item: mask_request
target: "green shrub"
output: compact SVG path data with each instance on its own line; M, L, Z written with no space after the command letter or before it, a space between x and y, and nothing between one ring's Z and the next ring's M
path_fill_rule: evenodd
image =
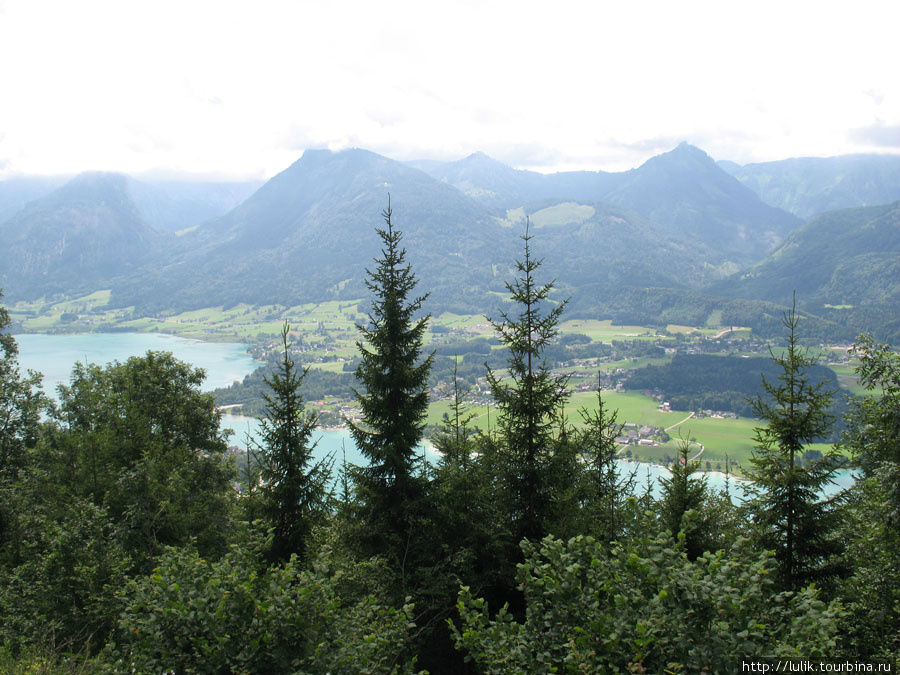
M115 670L161 673L170 669L180 673L257 672L364 673L405 672L404 650L411 626L411 606L396 609L385 606L371 593L345 601L339 591L343 576L354 571L341 568L327 551L316 558L310 570L301 569L294 555L286 564L259 573L259 561L237 547L216 562L209 562L190 549L171 548L151 575L131 581L122 593L126 606L120 617L115 641L103 653Z
M491 621L484 599L474 599L467 588L461 588L458 604L462 625L452 627L458 648L466 650L484 672L624 672L641 667L650 672L733 672L740 659L770 655L826 656L833 653L839 608L819 602L812 587L796 594L774 594L774 564L770 554L755 554L741 538L730 551L707 552L692 563L685 554L683 543L663 537L609 549L588 537L576 537L566 542L548 537L538 544L522 543L526 561L519 566L518 578L526 598L525 622L518 623L505 607Z

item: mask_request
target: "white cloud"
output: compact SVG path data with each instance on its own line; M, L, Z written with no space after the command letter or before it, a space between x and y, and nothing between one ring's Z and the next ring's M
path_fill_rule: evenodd
M697 144L717 158L747 161L891 149L860 129L900 125L900 82L894 73L900 50L893 34L900 12L893 2L846 3L596 2L255 2L151 2L6 0L0 30L0 172L46 173L101 169L135 172L155 169L270 176L297 158L304 147L362 146L398 157L459 157L480 148L501 160L541 170L568 168L627 169L683 139Z

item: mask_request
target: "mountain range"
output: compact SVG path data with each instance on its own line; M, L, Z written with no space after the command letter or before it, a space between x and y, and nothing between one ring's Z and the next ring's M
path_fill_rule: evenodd
M684 143L630 171L543 174L513 169L479 152L455 162L398 162L365 150L308 150L294 164L264 184L147 183L119 174L84 174L73 178L0 180L0 239L9 253L0 260L0 285L9 299L66 296L110 287L112 304L155 313L239 303L284 304L365 296L364 272L381 249L375 231L390 195L394 220L432 311L494 312L521 251L521 237L528 221L534 252L545 261L544 273L557 281L557 298L571 297L570 310L586 315L700 320L717 311L752 324L770 320L796 288L803 307L820 313L823 322L846 326L853 308L871 305L898 316L900 297L893 285L900 255L889 234L896 229L896 206L843 209L803 222L807 213L836 199L864 201L890 195L895 158L857 156L841 161L796 160L743 167L714 160L698 148ZM790 166L816 166L792 184ZM868 186L853 192L848 185Z
M772 162L748 164L743 166L730 162L719 162L720 166L757 194L764 202L785 210L805 220L828 211L863 206L877 206L900 200L900 155L848 155L828 158L795 158Z

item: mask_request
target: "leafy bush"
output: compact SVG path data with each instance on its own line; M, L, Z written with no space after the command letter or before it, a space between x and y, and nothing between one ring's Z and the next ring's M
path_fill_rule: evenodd
M355 570L337 564L327 551L318 557L310 570L301 569L294 556L284 565L259 573L259 559L236 547L218 561L209 562L188 548L170 548L151 575L130 581L121 595L126 606L120 617L116 639L103 653L116 671L197 673L218 672L258 672L361 673L408 672L408 665L402 662L410 628L412 607L408 605L398 610L385 606L372 594L353 595L349 602L339 592L345 576Z
M30 643L53 647L50 651L73 648L78 651L103 641L118 610L117 601L111 588L121 583L132 562L118 542L116 529L105 510L79 498L74 498L62 511L51 513L25 501L19 517L18 565L0 568L0 644L6 643L16 652Z
M733 672L738 660L768 654L813 657L833 654L839 607L820 602L813 587L796 594L774 594L774 565L770 554L755 554L741 538L731 550L705 554L693 562L688 560L682 543L663 537L607 548L590 537L576 537L567 542L549 537L537 544L522 542L526 562L519 565L518 578L526 598L525 622L519 623L504 606L492 621L484 599L473 599L468 588L461 588L458 605L462 626L452 626L458 648L466 650L485 673L544 672L554 669L576 672L624 672L641 667L650 672Z

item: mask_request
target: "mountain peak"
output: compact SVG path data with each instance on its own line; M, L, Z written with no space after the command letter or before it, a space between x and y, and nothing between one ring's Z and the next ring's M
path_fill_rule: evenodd
M667 156L676 157L693 158L699 160L713 162L712 158L702 149L689 143L686 141L682 141L672 150L659 156L663 157Z
M467 162L484 162L499 163L485 153L479 150L472 153L463 159L462 161Z
M129 178L125 174L113 172L92 171L78 174L64 185L63 187L68 190L96 192L113 191L126 191Z

